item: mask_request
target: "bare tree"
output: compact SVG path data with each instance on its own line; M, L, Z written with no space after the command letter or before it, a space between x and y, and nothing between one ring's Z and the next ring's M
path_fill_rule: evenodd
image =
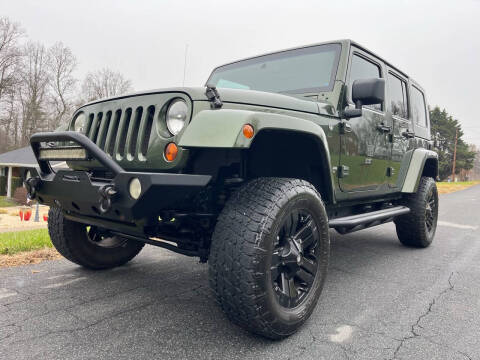
M2 95L10 88L14 86L16 82L15 75L15 68L19 62L22 54L19 45L19 39L23 36L23 32L18 23L14 23L5 17L0 17L0 102L2 99Z
M24 144L28 143L29 137L35 132L41 130L45 130L49 128L48 120L46 116L46 104L49 78L47 68L47 62L48 58L46 49L43 44L30 42L25 47L22 68L20 73L21 79L21 85L19 93L22 113L22 125L21 142Z
M3 150L6 150L10 148L16 148L19 143L19 137L20 119L19 106L17 98L15 91L9 91L6 95L3 104L4 113L5 115L2 120L5 136L5 140L3 144Z
M12 130L12 123L15 121L12 115L15 109L16 111L15 102L14 89L9 87L4 89L0 103L0 153L9 149L13 145L11 140L14 127Z
M19 42L23 35L23 31L18 23L14 23L5 17L0 17L0 152L4 151L15 145L15 141L11 142L12 136L16 132L18 124L18 119L14 115L16 112L16 100L15 96L17 87L19 82L18 71L19 64L21 60L22 54Z
M50 120L48 126L49 130L55 129L69 117L73 109L73 97L76 87L77 80L72 76L77 65L77 61L71 50L62 43L58 42L51 47L48 51L48 58L47 67L49 75L49 86L51 93L49 96Z
M60 42L55 44L47 50L41 43L29 42L25 44L23 40L24 33L19 24L12 21L5 17L0 17L0 152L27 145L30 137L34 132L41 131L53 130L64 124L70 118L75 106L79 103L123 94L132 90L131 82L118 72L113 71L107 68L88 74L82 84L82 97L77 96L78 82L74 75L77 65L77 61L71 50Z
M94 72L88 73L82 84L82 94L86 101L93 101L102 98L120 95L132 91L131 81L124 78L122 74L111 70L107 68Z

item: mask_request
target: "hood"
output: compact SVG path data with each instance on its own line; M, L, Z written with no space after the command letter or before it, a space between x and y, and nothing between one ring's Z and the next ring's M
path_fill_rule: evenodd
M239 89L216 88L223 103L235 103L262 106L283 109L312 113L316 114L320 113L325 114L332 114L332 104L317 101L316 99L300 98L293 96L267 92ZM193 101L208 101L205 93L207 87L179 87L175 88L168 88L143 91L115 97L97 100L84 105L85 106L97 103L113 100L139 96L173 92L179 93L184 93L190 97Z
M235 103L261 106L293 110L312 113L319 113L317 102L312 99L304 98L300 98L288 95L260 91L239 89L216 88L223 103ZM203 90L202 97L196 100L205 100L206 98L204 88L200 88Z

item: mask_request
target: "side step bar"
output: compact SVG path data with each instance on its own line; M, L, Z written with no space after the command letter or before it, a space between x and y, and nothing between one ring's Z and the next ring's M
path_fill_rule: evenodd
M410 212L410 208L403 206L398 206L389 208L371 212L355 215L333 219L329 223L329 227L336 229L339 233L344 234L374 226L389 222L393 220L396 217Z

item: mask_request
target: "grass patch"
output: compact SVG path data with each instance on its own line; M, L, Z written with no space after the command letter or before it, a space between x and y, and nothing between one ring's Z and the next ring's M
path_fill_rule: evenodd
M480 181L467 181L465 182L437 182L437 186L439 194L444 194L453 192L465 189L470 187L476 185L480 184Z
M5 255L10 255L18 253L46 248L53 248L47 229L39 229L37 230L32 230L16 232L12 232L0 233L0 254Z
M5 196L0 196L0 207L8 207L17 206L17 205L14 200L9 199Z

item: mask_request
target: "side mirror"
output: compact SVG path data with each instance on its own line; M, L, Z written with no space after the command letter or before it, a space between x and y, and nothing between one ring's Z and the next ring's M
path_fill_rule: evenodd
M380 104L384 102L385 98L385 80L380 78L372 78L370 79L358 79L353 82L351 92L352 90L352 99L355 104L355 109L349 109L345 110L344 114L346 118L358 117L362 115L362 106L367 105Z

